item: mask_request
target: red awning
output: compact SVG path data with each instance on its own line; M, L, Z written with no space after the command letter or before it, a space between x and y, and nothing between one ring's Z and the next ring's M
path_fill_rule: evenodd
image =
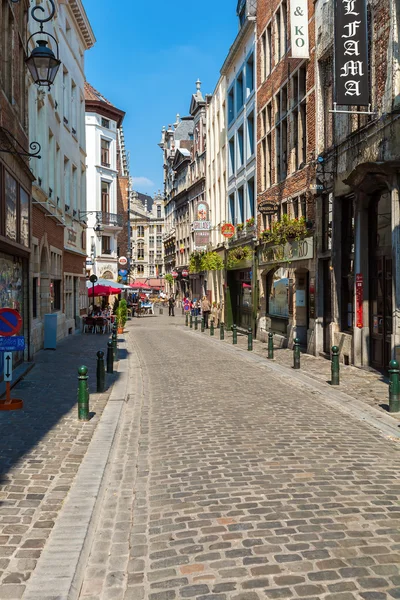
M87 288L89 298L94 296L96 297L103 296L107 296L116 294L117 295L121 293L121 289L117 288L113 288L112 286L100 285L94 285L94 291L92 286Z
M136 282L131 284L130 283L130 287L135 290L149 290L153 289L149 285L145 283L140 283Z

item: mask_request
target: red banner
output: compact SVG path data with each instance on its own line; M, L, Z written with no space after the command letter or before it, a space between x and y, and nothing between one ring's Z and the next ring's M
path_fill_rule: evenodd
M363 274L357 274L356 277L356 324L357 328L363 328Z

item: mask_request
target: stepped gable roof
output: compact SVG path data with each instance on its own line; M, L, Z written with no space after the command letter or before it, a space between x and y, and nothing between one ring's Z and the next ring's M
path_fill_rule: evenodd
M125 114L125 112L117 108L90 84L86 81L84 85L85 107L86 112L94 112L100 114L106 118L117 121L117 127L121 127Z

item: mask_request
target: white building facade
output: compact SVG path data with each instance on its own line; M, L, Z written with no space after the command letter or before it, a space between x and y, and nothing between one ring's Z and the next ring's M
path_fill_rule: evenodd
M80 324L80 318L87 308L87 298L85 273L86 245L85 224L79 217L86 209L86 149L84 83L84 53L95 44L95 39L81 0L72 0L68 2L56 2L56 15L46 24L46 28L58 41L60 58L62 63L51 89L47 91L30 82L28 101L30 142L37 141L41 144L41 160L33 159L29 164L36 179L33 186L32 211L32 254L30 273L32 284L31 311L32 316L31 343L34 352L43 347L45 314L57 315L57 340L73 333ZM38 24L30 18L29 26L31 34L38 30Z
M123 215L118 215L117 204L118 182L117 157L117 144L118 130L121 126L125 113L116 108L88 83L85 83L85 96L86 112L85 119L86 131L87 173L86 177L87 191L87 205L86 214L81 216L87 221L87 272L101 278L118 281L118 234L122 231L123 221Z
M155 195L151 210L148 210L148 208L138 196L136 192L132 192L131 198L130 213L132 254L130 277L131 280L142 279L150 279L159 278L164 272L164 246L163 242L164 230L164 198L160 195Z

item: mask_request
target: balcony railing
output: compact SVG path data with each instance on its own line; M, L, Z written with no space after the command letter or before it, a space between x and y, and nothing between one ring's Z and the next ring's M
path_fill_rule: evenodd
M114 226L123 227L123 216L117 214L100 211L95 212L97 222L103 225L110 226Z

